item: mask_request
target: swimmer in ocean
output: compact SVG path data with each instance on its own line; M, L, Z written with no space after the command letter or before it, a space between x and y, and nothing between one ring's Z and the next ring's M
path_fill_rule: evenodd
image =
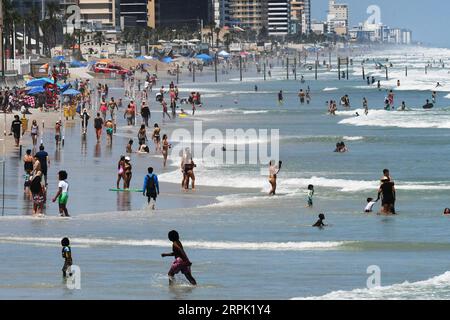
M278 102L280 105L283 104L283 93L281 89L278 94Z
M323 213L321 213L320 215L319 213L318 219L319 217L318 221L312 226L314 227L323 228L321 227L328 226L322 222L324 221L322 220L325 220L325 217Z

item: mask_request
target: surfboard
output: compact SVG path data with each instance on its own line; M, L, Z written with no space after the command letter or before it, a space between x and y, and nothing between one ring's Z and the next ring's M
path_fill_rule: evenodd
M425 105L424 104L423 109L430 109L434 107L434 104L433 103L429 103Z
M122 189L113 188L109 189L109 191L118 192L143 192L143 190L141 189Z

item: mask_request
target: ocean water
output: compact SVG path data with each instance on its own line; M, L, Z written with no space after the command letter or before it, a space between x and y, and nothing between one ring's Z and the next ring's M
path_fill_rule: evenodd
M232 140L218 141L206 136L203 140L193 135L195 121L200 121L204 130L217 129L224 134L227 129L279 129L279 137L273 142L268 135L246 140L244 136L238 137L233 148L263 146L266 142L279 144L279 157L284 163L278 181L278 196L268 198L267 163L245 164L222 163L212 156L195 156L197 192L180 192L179 156L173 153L169 157L169 168L161 168L161 156L132 155L133 173L132 187L140 188L147 166L154 166L161 182L161 195L158 199L158 210L153 212L145 208L145 199L140 193L114 193L107 190L115 185L117 159L124 153L126 141L137 134L121 120L112 146L97 145L92 131L85 142L80 139L79 123L66 124L66 146L60 151L54 149L51 130L47 130L44 137L52 162L49 178L50 196L56 192L56 172L62 168L69 171L71 219L59 219L55 205L48 204L46 218L30 217L30 202L23 194L22 165L18 156L7 157L5 215L0 218L0 256L4 257L0 270L0 298L115 299L450 299L448 256L450 252L449 232L450 220L441 213L449 206L450 174L447 166L450 153L450 71L449 50L424 48L390 50L364 53L364 58L379 60L387 57L393 64L388 81L384 80L384 71L376 70L373 62L365 64L366 75L381 79L383 90L367 85L361 74L361 56L355 55L349 80L337 80L337 70L319 72L319 80L315 81L313 72L301 69L307 83L287 79L285 70L275 64L271 79L265 81L252 70L244 74L244 81L240 83L238 74L219 75L220 83L214 83L210 75L199 75L196 83L184 81L179 85L182 97L192 90L201 91L205 105L195 115L173 121L162 121L155 103L151 100L152 120L159 123L175 147L182 142L176 135L177 129L184 129L192 134L184 142L219 148ZM177 278L179 284L172 288L167 285L167 274L172 258L161 258L160 253L171 251L166 232L177 229L192 263L192 271L199 284L196 288L190 287L180 274ZM366 197L375 197L383 168L389 168L396 184L398 216L389 217L362 213ZM81 290L68 290L62 281L60 271L62 264L59 241L64 235L72 239L74 263L81 268ZM345 94L350 96L352 109L338 111L334 117L327 114L326 100L338 100ZM409 111L384 111L383 101L389 89L394 89L396 108L405 100ZM379 266L381 286L370 290L366 286L369 266ZM426 112L421 107L430 96L437 82L441 83L435 108ZM311 105L300 105L297 96L298 89L311 87ZM314 208L306 208L306 189L309 184L315 185ZM319 213L324 213L329 226L321 230L311 227ZM333 153L335 143L345 141L350 151L344 154ZM425 64L442 58L449 66L442 70L437 63L425 73ZM365 116L362 109L363 96L369 100L369 115ZM285 103L278 105L277 92L283 90ZM114 89L110 94L119 97L121 89Z

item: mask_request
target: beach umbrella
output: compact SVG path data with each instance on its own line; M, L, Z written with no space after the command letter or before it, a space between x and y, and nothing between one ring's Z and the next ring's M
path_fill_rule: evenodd
M72 96L81 94L80 91L73 89L69 89L65 91L61 94L63 95L67 95Z
M41 86L37 86L39 87L32 87L28 92L29 95L33 95L45 92L45 89Z
M57 61L64 61L65 59L65 57L63 56L55 56L53 59Z
M163 57L161 61L165 63L170 63L174 60L170 57Z
M63 92L66 91L71 85L69 82L68 84L64 84L62 85L58 84L58 87L62 93Z
M26 83L26 86L31 87L42 87L46 84L52 84L55 82L51 79L47 78L43 77L45 78L36 78L31 80Z
M194 39L196 38L189 40L189 42L200 42L200 40L198 39Z
M200 59L204 61L211 61L212 59L209 55L203 54L198 54L200 55L196 55L195 58Z
M146 57L141 55L141 56L136 57L135 59L140 60L146 60Z
M158 41L158 43L166 43L166 41L161 39L161 40Z

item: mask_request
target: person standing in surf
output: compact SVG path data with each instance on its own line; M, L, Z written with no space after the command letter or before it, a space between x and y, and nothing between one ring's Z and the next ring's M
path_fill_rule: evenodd
M161 256L163 257L174 256L175 260L172 265L168 273L169 279L169 285L173 285L175 280L175 274L182 272L185 276L188 281L193 285L197 285L196 281L193 277L191 272L191 268L192 264L187 256L185 252L182 244L179 239L179 235L177 231L173 230L168 233L168 239L173 242L172 249L172 253L162 253Z
M368 102L366 98L364 96L363 101L363 106L365 115L367 116L369 112L368 106Z
M94 120L94 127L96 131L97 142L99 142L101 137L104 121L100 115L100 113L97 113L97 117Z
M166 134L164 134L162 140L162 146L163 164L164 169L166 166L168 155L169 149L171 148L171 144L168 142L168 138Z
M284 100L283 99L283 92L281 89L278 94L278 104L281 105L282 105Z
M130 163L131 158L128 156L125 157L124 172L124 177L125 175L124 184L124 189L129 189L131 180L132 178L132 166Z
M32 139L33 147L35 147L37 143L37 138L39 135L39 127L36 120L34 120L32 121L31 130L31 135Z
M270 195L274 195L276 194L277 182L277 176L280 170L281 170L282 162L283 161L279 161L278 165L275 165L271 160L269 163L269 182L271 185L271 189L269 193L269 197Z
M116 188L119 189L120 189L119 185L121 180L123 179L125 185L124 165L125 167L125 156L122 155L118 163L118 170Z
M160 141L161 143L160 130L159 126L156 122L154 125L154 129L152 135L152 139L155 145L155 152L161 151Z
M82 134L84 134L84 136L87 132L88 122L90 118L90 117L88 113L86 107L83 111L82 115L80 116L82 120Z
M151 206L152 210L155 210L156 200L156 199L159 194L159 184L157 175L153 173L153 168L149 166L148 170L148 174L147 174L144 179L143 190L143 195L148 197L148 205L152 205ZM153 199L153 203L151 204L151 203Z
M381 185L378 191L378 196L381 197L382 201L382 206L381 213L389 215L390 214L395 214L394 203L395 205L395 191L394 182L393 182L386 176L384 176L381 180Z

